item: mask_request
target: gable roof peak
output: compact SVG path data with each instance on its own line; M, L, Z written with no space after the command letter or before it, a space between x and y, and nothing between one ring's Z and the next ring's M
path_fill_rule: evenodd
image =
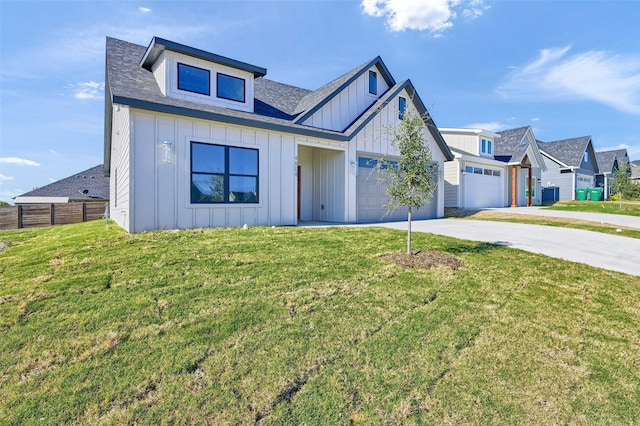
M379 55L373 59L366 62L354 68L314 91L305 96L299 103L293 115L300 115L295 122L299 124L303 122L317 111L324 105L332 99L359 77L368 70L374 66L378 68L382 76L390 88L397 83L384 64L384 63Z

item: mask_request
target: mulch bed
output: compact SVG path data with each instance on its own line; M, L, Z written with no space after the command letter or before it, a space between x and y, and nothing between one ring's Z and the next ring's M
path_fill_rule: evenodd
M456 270L463 266L463 262L450 254L438 251L418 251L412 254L408 254L405 252L398 252L380 256L386 261L395 263L397 265L403 268L422 269L429 269L440 266L444 266Z

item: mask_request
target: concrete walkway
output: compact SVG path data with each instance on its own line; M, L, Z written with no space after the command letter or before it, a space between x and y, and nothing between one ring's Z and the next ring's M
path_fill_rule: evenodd
M495 208L481 209L484 211L493 211L508 214L519 214L577 219L628 227L640 229L640 217L636 216L632 216L611 214L567 211L561 210L553 210L537 207L523 207L511 208Z
M640 239L583 230L566 228L504 222L482 221L452 218L412 221L413 232L427 232L462 239L480 241L498 244L590 265L609 270L640 276ZM407 222L392 222L372 225L396 229L407 230ZM583 215L595 215L599 217L585 220L604 221L598 214L554 211L546 211L555 213L570 213L573 219ZM628 221L624 226L640 227L632 221ZM536 209L524 208L523 214L529 214ZM513 213L516 209L504 209ZM608 217L617 215L605 215Z

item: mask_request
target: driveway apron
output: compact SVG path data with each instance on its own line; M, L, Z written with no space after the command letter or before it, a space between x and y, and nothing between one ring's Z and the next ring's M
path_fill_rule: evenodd
M514 223L457 219L433 219L429 220L412 221L412 232L425 232L462 239L488 242L590 265L609 270L621 272L640 277L640 239L576 229ZM390 222L376 225L401 230L407 230L407 222Z

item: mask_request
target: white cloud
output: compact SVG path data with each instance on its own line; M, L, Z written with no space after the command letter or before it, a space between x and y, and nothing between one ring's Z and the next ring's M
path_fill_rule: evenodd
M53 149L49 149L49 152L52 154L56 155L59 153Z
M482 0L471 0L467 6L463 10L463 16L468 18L473 19L477 18L483 15L484 11L491 7L488 5L484 5Z
M439 36L444 30L453 26L453 21L457 16L457 9L461 9L463 17L474 18L481 16L488 7L483 5L483 0L473 0L467 1L460 5L460 0L362 0L361 5L365 14L375 17L381 17L386 16L386 22L391 31L402 31L406 30L429 31L435 36Z
M482 122L478 123L473 123L465 126L464 128L475 129L480 129L487 130L493 132L509 128L509 126L503 123L497 122Z
M13 164L23 166L40 166L40 164L34 161L15 157L0 157L0 163L11 164Z
M532 120L530 121L535 122L540 121L540 118L536 117L530 119Z
M149 8L143 7L139 7L139 11L142 13L150 13L152 10Z
M14 180L14 178L10 176L6 176L0 173L0 182L5 182Z
M85 100L103 99L104 86L104 82L99 83L97 82L90 81L88 82L82 82L76 85L71 86L74 91L74 98L78 99Z
M589 51L581 53L570 54L571 45L560 48L542 49L537 58L529 63L514 70L497 89L497 93L508 99L531 100L589 100L599 102L621 111L640 116L640 56L618 55L602 51Z

